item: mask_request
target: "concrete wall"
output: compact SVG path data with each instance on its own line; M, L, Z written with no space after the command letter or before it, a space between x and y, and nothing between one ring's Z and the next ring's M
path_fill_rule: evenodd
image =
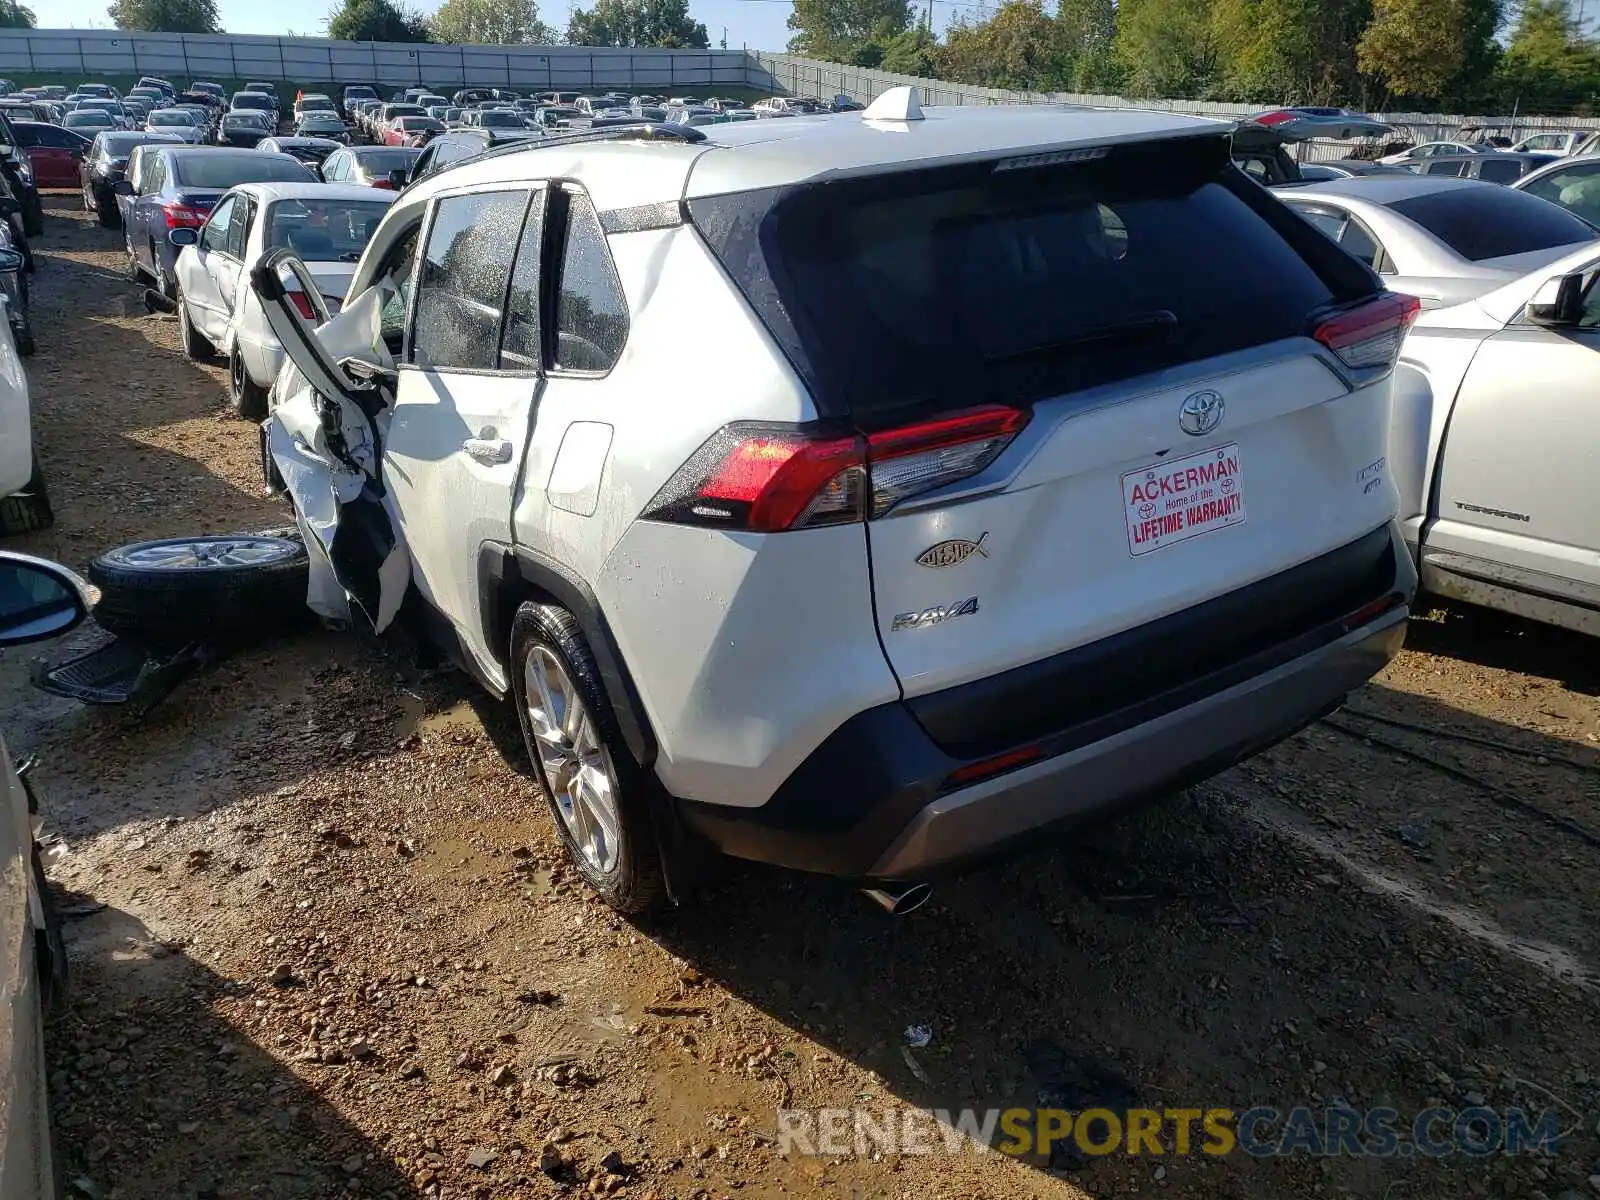
M23 84L32 73L64 73L88 79L111 74L149 74L169 78L180 86L192 79L250 79L399 85L421 83L440 86L476 84L534 89L584 89L615 86L647 91L746 85L748 59L743 51L695 51L538 46L473 46L335 41L315 38L130 33L118 30L20 30L0 29L0 74Z

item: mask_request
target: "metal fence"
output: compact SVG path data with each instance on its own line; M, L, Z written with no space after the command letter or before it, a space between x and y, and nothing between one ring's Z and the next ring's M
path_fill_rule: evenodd
M117 30L0 30L0 74L24 82L31 74L58 73L93 78L99 75L150 74L185 82L191 79L255 79L339 83L517 86L529 89L584 89L614 86L650 90L746 85L750 62L744 51L663 50L543 46L498 46L349 42L315 38L139 33Z
M920 88L919 100L925 105L979 105L1047 103L1161 110L1222 119L1238 119L1271 107L1185 99L1139 98L1097 94L1027 92L959 84L925 78L907 76L779 54L751 52L750 85L788 94L829 98L840 93L866 103L890 88L908 86ZM1600 118L1520 116L1516 118L1466 114L1390 112L1373 114L1416 142L1449 138L1463 125L1488 124L1502 127L1515 139L1519 131L1575 129L1600 130ZM1308 146L1304 157L1339 157Z

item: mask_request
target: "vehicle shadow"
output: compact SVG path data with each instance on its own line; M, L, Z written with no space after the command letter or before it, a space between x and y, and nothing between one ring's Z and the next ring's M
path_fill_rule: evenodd
M263 1006L287 1007L288 992L224 979L123 910L107 908L66 925L72 980L63 1009L46 1028L50 1094L56 1121L55 1149L70 1196L116 1196L131 1200L248 1196L299 1197L413 1195L411 1185L388 1155L347 1122L325 1095L363 1072L359 1066L308 1065L303 1078L264 1050L246 1021Z
M1591 696L1600 695L1600 663L1594 654L1592 637L1509 614L1452 601L1433 600L1433 609L1411 623L1407 644L1414 649L1501 669L1525 673L1558 681L1571 690Z
M1020 858L941 882L924 910L893 920L838 883L742 865L696 909L651 930L659 943L793 1032L881 1076L885 1103L948 1110L1029 1107L1156 1109L1391 1105L1409 1119L1432 1103L1460 1109L1477 1093L1494 1106L1553 1107L1547 1088L1577 1111L1600 1097L1551 1052L1550 1030L1571 1027L1573 1010L1591 1011L1600 964L1600 851L1450 776L1321 723L1270 753L1189 792L1116 821L1072 830ZM1089 1155L1069 1139L1033 1165L1067 1172L1091 1193L1146 1187L1158 1162L1168 1188L1245 1196L1310 1195L1312 1186L1362 1195L1457 1195L1486 1169L1481 1160L1271 1159ZM1599 754L1570 743L1463 713L1437 701L1373 685L1354 698L1363 710L1526 747L1549 761L1520 758L1496 775L1501 752L1391 727L1395 740L1430 752L1600 832ZM1585 1129L1547 1170L1580 1185L1597 1143ZM794 1070L792 1106L851 1104L814 1088ZM1559 1058L1590 1063L1600 1050L1587 1036L1563 1042ZM1536 787L1522 779L1523 764L1541 773Z

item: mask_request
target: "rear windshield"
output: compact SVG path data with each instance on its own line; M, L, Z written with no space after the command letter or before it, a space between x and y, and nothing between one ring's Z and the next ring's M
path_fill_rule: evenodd
M1391 202L1390 208L1427 230L1465 260L1476 262L1587 241L1596 237L1596 228L1571 212L1516 190L1489 186L1459 186Z
M1026 402L1304 333L1313 309L1377 289L1374 278L1331 259L1274 216L1275 203L1230 167L1225 142L1195 141L1127 148L1090 163L997 170L987 163L692 200L690 215L808 382L824 412L860 413L906 406L962 406L999 399Z
M193 115L185 112L158 111L150 114L147 124L154 126L192 126L195 122Z
M264 153L236 154L209 151L187 155L174 161L174 176L178 185L197 188L224 189L246 182L303 182L315 180L299 162Z
M383 174L396 169L408 169L418 156L419 151L412 149L396 149L390 150L374 150L362 152L359 160L362 167L374 174Z
M480 113L480 123L482 127L491 128L523 128L523 118L509 111L492 110Z
M388 209L387 203L355 200L317 199L280 200L268 207L265 234L268 248L290 247L307 262L356 261Z
M265 111L276 108L276 104L270 96L259 93L236 93L232 99L232 107L236 109L252 109Z
M134 147L144 144L152 144L149 139L144 138L136 134L127 134L123 135L100 135L100 142L106 156L113 157L126 157Z

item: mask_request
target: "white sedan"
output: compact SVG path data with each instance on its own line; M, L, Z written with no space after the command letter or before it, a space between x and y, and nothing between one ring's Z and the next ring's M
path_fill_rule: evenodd
M266 254L283 246L292 249L307 265L321 295L322 306L303 296L296 301L303 317L315 320L318 306L336 314L362 252L395 195L355 184L254 183L239 185L219 198L202 228L174 228L167 237L182 248L175 265L177 311L185 354L197 361L218 352L229 360L231 398L240 415L254 420L266 416L268 392L284 360L283 350L267 325L249 281L249 270Z

